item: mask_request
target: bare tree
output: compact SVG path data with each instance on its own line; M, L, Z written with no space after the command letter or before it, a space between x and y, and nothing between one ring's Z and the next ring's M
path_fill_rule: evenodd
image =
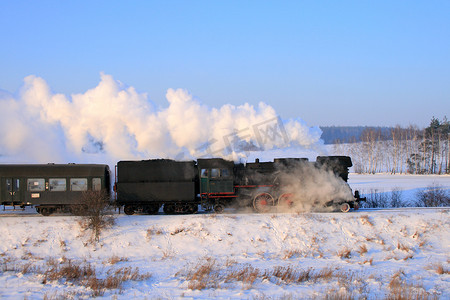
M81 217L80 224L81 228L85 229L90 229L92 232L92 241L98 242L100 238L101 233L103 229L110 227L114 224L115 221L110 209L109 195L104 191L94 191L90 190L83 193L78 206L78 213Z

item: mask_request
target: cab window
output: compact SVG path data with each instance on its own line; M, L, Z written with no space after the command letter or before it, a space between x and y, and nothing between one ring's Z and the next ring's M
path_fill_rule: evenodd
M201 177L203 178L207 178L208 176L208 169L201 169Z
M221 177L229 177L230 175L229 169L221 169Z
M220 177L220 169L214 168L215 169L211 169L211 178L216 178Z

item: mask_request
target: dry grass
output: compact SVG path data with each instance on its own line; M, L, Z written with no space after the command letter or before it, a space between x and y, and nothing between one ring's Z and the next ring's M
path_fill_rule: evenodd
M34 269L35 273L39 273L43 273L42 283L45 284L52 281L61 281L75 285L82 286L91 290L91 296L102 296L106 290L117 289L121 289L123 283L127 281L139 281L146 280L152 276L148 273L140 275L139 268L124 267L117 269L110 269L106 271L106 278L102 279L98 278L94 267L89 263L80 264L78 263L74 263L70 260L60 263L54 259L47 261L48 267L46 271L42 272L42 270Z
M188 271L186 275L186 279L188 282L188 288L192 290L201 290L207 288L219 288L218 272L214 272L214 267L216 263L216 260L208 257L202 259L200 263L194 267L194 269Z
M209 257L205 257L194 267L188 266L184 269L179 271L175 276L179 276L183 279L187 281L187 287L192 290L214 289L231 287L236 283L241 283L243 289L251 289L256 282L269 281L274 282L278 285L307 283L316 282L322 280L329 280L335 276L333 269L327 268L315 271L312 268L304 270L291 266L277 266L272 269L263 271L248 264L240 265L233 261L227 260L224 265L218 265L216 260Z
M438 299L437 295L430 294L424 290L422 286L417 285L415 286L407 283L403 278L406 274L400 270L392 276L388 286L390 292L386 299L400 300L415 299L427 300L430 299Z
M371 267L373 264L373 257L368 260L363 261L362 264L369 264Z
M120 262L124 262L128 261L128 258L124 257L120 257L116 255L114 255L112 256L106 260L106 263L112 265L116 264Z
M147 229L146 233L146 237L148 241L150 241L153 235L160 235L164 234L164 231L160 228L157 229L153 227L148 229Z
M405 261L409 259L411 259L415 256L413 254L409 254L403 258L404 261L405 259Z
M342 259L347 259L351 258L351 250L349 248L345 247L344 248L339 251L338 250L337 256L341 258Z
M364 244L359 246L359 251L358 251L361 256L362 256L366 253L368 252L367 246Z
M161 260L169 259L170 258L174 257L174 253L173 250L167 249L169 250L163 250L163 257L162 255Z
M362 215L360 219L361 223L361 224L365 225L369 225L369 226L373 227L374 225L370 220L368 215L363 215L363 217Z
M325 268L319 271L315 271L311 268L306 270L299 270L290 266L285 267L275 267L272 271L264 273L263 278L269 278L274 277L280 280L278 284L282 283L286 284L308 282L316 282L320 280L330 280L334 276L333 271L329 268Z
M253 284L260 274L259 270L249 265L239 269L233 270L231 270L225 277L224 281L227 283L235 281L242 282L244 285L245 289L247 289L251 288Z
M302 251L298 249L289 249L291 250L286 250L285 249L283 258L284 260L298 257L302 256Z
M31 262L26 262L28 263L23 264L21 270L19 271L23 274L36 273L37 269L35 265Z
M174 230L174 231L169 234L174 235L181 233L182 232L188 231L186 228L180 227Z
M442 275L446 274L450 274L450 269L446 267L441 263L437 263L435 264L430 266L430 269L435 270L437 274Z
M401 250L402 251L409 252L411 249L407 246L398 242L397 245L397 249Z
M233 259L227 258L226 263L225 261L225 266L228 267L230 267L238 263L237 262L235 259Z

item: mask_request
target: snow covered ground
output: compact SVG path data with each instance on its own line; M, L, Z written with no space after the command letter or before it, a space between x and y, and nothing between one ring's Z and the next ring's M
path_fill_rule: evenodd
M1 238L0 247L0 299L32 299L89 298L96 295L101 298L194 299L295 299L299 298L330 299L362 298L377 299L402 296L406 299L416 297L446 299L450 298L450 208L413 208L360 210L348 213L282 213L254 214L229 212L221 215L201 213L194 215L169 216L163 215L116 215L116 224L102 233L99 244L90 242L90 232L81 230L78 217L65 215L45 217L35 214L31 208L24 212L7 210L0 217ZM437 183L446 188L450 188L450 177L446 176L364 175L350 174L350 184L354 189L391 191L393 187L405 189L404 197L413 197L413 191Z

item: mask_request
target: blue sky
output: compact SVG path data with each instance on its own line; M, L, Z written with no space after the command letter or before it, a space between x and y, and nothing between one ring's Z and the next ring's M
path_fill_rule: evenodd
M262 101L274 107L282 119L301 118L310 125L404 125L415 124L421 127L428 125L431 117L450 117L450 1L148 1L0 1L0 89L14 93L21 87L25 76L32 75L43 77L55 93L82 93L98 84L101 72L112 75L115 79L148 94L149 99L161 107L167 106L165 95L168 88L184 88L202 102L212 107L219 107L227 103L238 105L246 102L255 105Z

